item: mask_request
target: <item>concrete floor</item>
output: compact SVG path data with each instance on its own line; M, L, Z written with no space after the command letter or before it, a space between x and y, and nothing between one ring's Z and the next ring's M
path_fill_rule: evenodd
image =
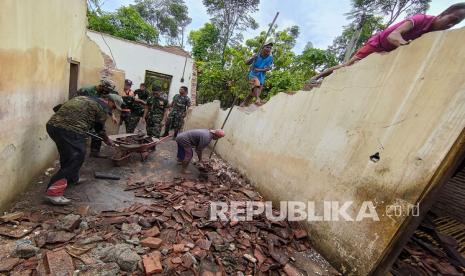
M130 161L127 165L118 167L114 165L112 161L108 159L93 158L87 157L81 171L81 178L85 178L88 180L81 184L68 186L65 192L65 196L73 200L73 205L66 207L57 207L51 206L44 201L43 196L50 176L43 176L31 183L30 187L18 200L13 206L13 209L23 209L26 207L36 209L49 209L56 210L62 208L77 207L81 205L89 205L92 211L113 210L130 206L135 202L148 203L154 203L149 199L135 197L133 191L124 191L128 183L144 181L146 183L171 180L175 177L193 178L198 175L197 169L191 164L187 170L192 173L184 176L180 172L180 167L176 162L176 142L170 139L157 145L156 151L151 153L146 161L142 162L139 154L133 153ZM109 173L120 176L121 180L112 180L94 179L94 171ZM109 155L113 154L115 149L103 146L102 152Z

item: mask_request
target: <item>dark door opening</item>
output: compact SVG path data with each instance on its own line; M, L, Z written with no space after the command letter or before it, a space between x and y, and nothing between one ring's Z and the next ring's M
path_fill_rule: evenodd
M148 91L151 91L153 86L156 85L160 87L161 87L162 92L167 96L168 96L171 84L172 78L172 76L147 70L146 69L145 78L145 84Z
M78 84L79 66L79 62L74 61L70 61L69 89L69 98L71 98L75 96L77 92L78 88Z

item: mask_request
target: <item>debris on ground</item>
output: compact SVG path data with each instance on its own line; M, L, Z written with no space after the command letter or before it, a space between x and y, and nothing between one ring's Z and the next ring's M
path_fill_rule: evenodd
M167 275L324 275L339 275L311 246L306 232L299 223L285 221L279 222L270 221L263 215L256 215L253 221L210 221L210 202L219 201L228 203L232 201L262 201L261 197L244 177L217 158L213 158L209 165L205 167L202 179L191 179L175 178L170 181L150 182L150 176L144 180L128 183L126 191L148 199L152 204L137 203L125 208L94 213L86 206L75 206L49 210L19 210L1 218L0 233L0 271L21 275L127 275L150 275L160 273Z
M427 217L416 231L407 244L392 268L391 272L394 276L409 275L449 275L454 276L465 275L465 243L463 238L465 234L465 224L459 222L451 218L445 217L438 217L430 212Z

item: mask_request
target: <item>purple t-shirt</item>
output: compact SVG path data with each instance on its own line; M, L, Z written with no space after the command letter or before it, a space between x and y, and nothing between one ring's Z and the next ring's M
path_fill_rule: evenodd
M406 41L413 40L419 37L425 33L430 32L430 28L432 23L436 17L428 15L422 14L416 14L396 24L392 25L386 29L372 36L367 42L369 44L374 47L382 50L388 52L393 50L397 47L390 43L387 38L390 33L406 22L409 21L413 23L413 28L409 31L401 35Z
M211 141L213 137L209 129L193 129L193 130L189 130L181 133L179 134L178 135L176 139L177 143L184 147L191 148L195 148L198 150L203 150Z

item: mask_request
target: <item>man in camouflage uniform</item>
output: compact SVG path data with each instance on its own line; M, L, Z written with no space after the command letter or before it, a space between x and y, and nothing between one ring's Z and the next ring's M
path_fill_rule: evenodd
M132 110L130 114L125 122L126 128L126 133L134 133L138 123L141 121L145 120L147 113L147 107L146 109L147 102L146 102L149 97L149 92L147 91L144 83L140 83L140 89L135 90L134 95L134 100L132 104L129 108Z
M80 88L77 92L77 96L82 96L101 97L105 95L112 94L119 94L115 90L115 85L112 80L105 79L101 79L99 85L89 86ZM91 151L90 156L98 158L106 158L107 156L100 154L100 150L102 143L102 141L95 138L91 138L91 147L90 145ZM114 123L117 123L117 119L112 112L110 115Z
M108 138L105 132L105 124L107 117L113 109L121 109L122 99L119 95L113 94L109 94L102 97L77 96L65 102L49 120L46 126L47 132L56 145L60 156L60 169L51 177L46 193L46 198L53 204L62 205L70 203L70 200L63 196L65 189L69 183L79 183L79 172L85 158L87 133L93 128L107 145L113 145L112 141Z
M88 96L99 97L103 95L110 94L118 94L115 90L115 84L110 80L106 79L102 79L98 85L84 87L80 88L77 92L77 96Z
M147 101L148 111L147 122L146 127L147 135L157 138L159 138L161 133L162 123L165 113L165 112L168 107L168 101L161 96L161 88L158 86L154 86L152 89L153 94Z
M128 124L128 119L130 116L131 109L134 102L134 91L131 89L132 85L132 81L126 78L123 90L121 94L123 101L122 110L120 120L120 125L122 125L124 121L126 127Z
M189 97L187 96L188 92L188 88L186 86L182 86L179 90L179 94L175 95L171 104L171 112L169 113L163 136L167 136L170 130L174 128L174 138L177 137L178 132L180 131L184 123L184 119L186 115L187 110L190 106L191 102Z

